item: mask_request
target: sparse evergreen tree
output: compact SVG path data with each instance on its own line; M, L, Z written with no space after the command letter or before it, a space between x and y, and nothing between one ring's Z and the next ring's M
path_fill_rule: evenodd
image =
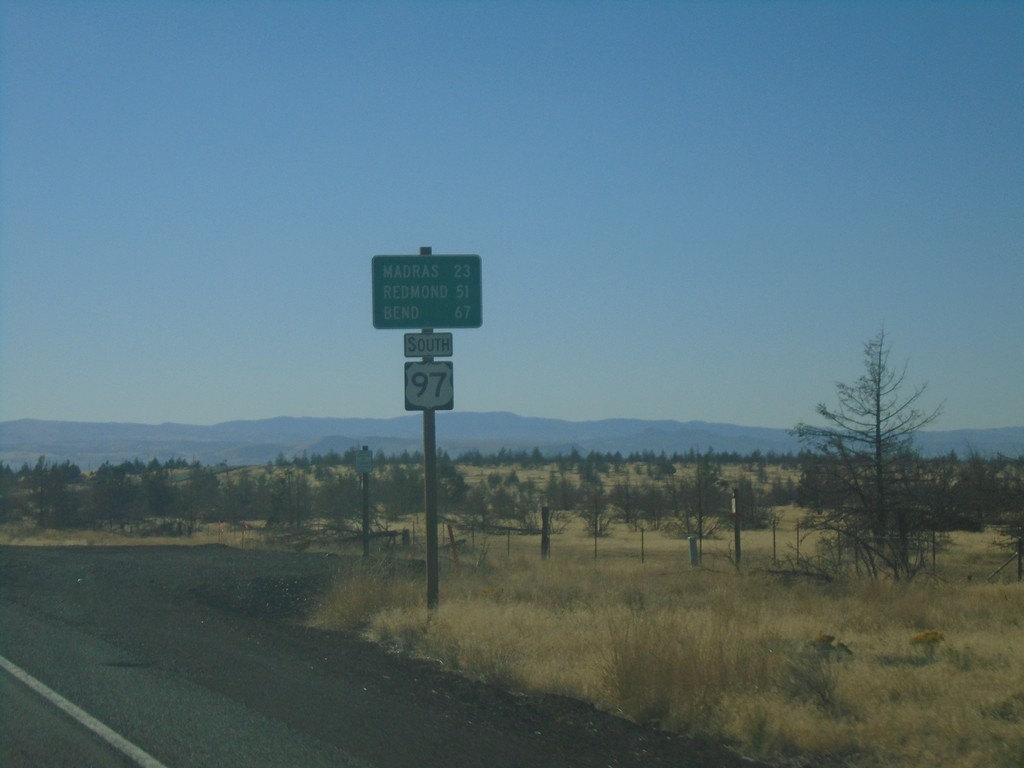
M185 523L185 533L190 536L195 530L198 521L202 519L215 519L220 514L216 508L218 497L219 481L215 472L210 468L202 466L199 462L194 462L189 468L186 482L180 497L180 505L181 515Z
M924 503L924 475L912 444L914 434L937 418L941 409L925 412L916 407L926 388L922 385L907 394L904 390L906 369L893 369L889 363L890 350L883 330L864 344L864 373L854 384L837 384L838 408L819 403L816 410L825 422L822 426L800 423L793 431L813 453L805 464L802 482L805 498L815 506L814 525L852 544L858 560L872 576L884 568L896 579L911 578L923 562L914 540L919 533L929 529L931 516Z

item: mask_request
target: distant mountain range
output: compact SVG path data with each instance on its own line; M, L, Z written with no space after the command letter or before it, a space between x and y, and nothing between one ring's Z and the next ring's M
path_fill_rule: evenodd
M69 460L87 470L108 462L177 458L209 464L250 465L265 463L278 457L343 451L362 444L389 454L422 449L422 418L416 414L388 419L354 418L299 418L285 417L201 426L167 423L159 425L46 421L30 419L0 422L0 461L15 467L35 462L41 455L54 462ZM505 412L474 413L442 412L437 417L437 443L454 457L470 449L491 454L503 449L540 449L546 456L577 451L677 453L711 450L749 454L756 450L783 454L799 451L800 445L787 430L695 421L616 419L577 422L555 419L524 417ZM1015 456L1024 454L1024 426L993 429L918 432L915 444L927 455L982 453Z

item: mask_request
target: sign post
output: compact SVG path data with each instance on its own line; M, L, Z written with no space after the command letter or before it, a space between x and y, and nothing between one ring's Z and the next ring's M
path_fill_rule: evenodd
M431 247L421 247L417 256L374 256L372 263L373 326L382 329L422 329L421 333L405 334L405 358L422 356L420 361L405 363L405 409L423 411L424 497L427 553L426 558L427 607L435 611L439 602L437 455L435 412L454 409L453 364L449 361L434 361L435 357L452 356L451 333L434 333L435 328L474 328L482 326L481 263L479 255L433 255Z
M439 603L439 572L438 511L435 410L427 408L423 410L424 496L427 554L426 560L427 600L428 610L436 610ZM424 358L425 364L429 360Z

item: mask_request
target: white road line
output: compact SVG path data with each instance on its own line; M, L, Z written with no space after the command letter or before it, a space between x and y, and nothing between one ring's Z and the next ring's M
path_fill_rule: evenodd
M90 730L131 760L141 768L167 768L165 765L54 691L2 656L0 656L0 667L38 693L48 701L69 715L82 725Z

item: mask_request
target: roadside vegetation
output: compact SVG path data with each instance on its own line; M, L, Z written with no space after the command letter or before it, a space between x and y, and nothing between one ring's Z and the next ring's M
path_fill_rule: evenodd
M905 370L892 368L884 332L864 343L864 373L855 383L837 386L838 406L818 405L822 424L795 427L805 449L797 455L650 452L547 456L534 451L438 455L443 573L439 609L425 609L422 455L376 456L370 491L371 553L362 558L361 479L354 469L357 452L284 458L258 468L206 467L179 461L128 462L85 472L69 462L0 467L0 543L221 543L233 546L324 550L354 554L309 621L319 627L356 632L397 651L435 659L449 669L514 690L568 695L660 728L729 740L739 751L787 765L1020 767L1024 761L1024 456L923 457L914 450L913 434L940 414L918 408L925 388L904 391ZM545 518L549 548L541 555Z
M313 621L318 625L353 630L393 650L436 660L451 670L517 691L553 693L581 698L638 721L677 731L726 739L741 752L784 764L863 766L1018 766L1024 753L1024 587L1009 579L986 580L1001 558L997 538L985 533L957 533L947 539L935 572L909 582L858 578L851 573L825 578L796 566L793 539L800 510L789 509L776 533L787 540L785 562L772 562L770 535L749 536L749 566L733 568L725 540L710 541L703 568L691 568L684 545L670 537L646 540L646 554L641 564L639 535L618 527L595 561L586 532L578 526L558 537L550 560L540 560L538 540L514 542L507 555L503 538L488 539L446 563L439 610L425 610L422 580L401 571L385 575L374 569L342 578ZM820 554L818 545L805 539L803 549Z
M609 711L662 728L728 739L740 752L788 764L863 766L1017 766L1024 757L1024 595L1015 560L1024 459L949 456L926 461L945 514L913 537L915 570L910 578L870 572L832 528L818 525L808 465L816 456L604 455L548 457L508 454L442 459L442 566L440 609L428 614L419 560L423 555L421 456L378 457L371 487L373 556L361 559L359 484L349 456L301 457L247 469L138 462L84 473L69 465L1 466L6 543L74 544L219 543L242 547L320 549L353 554L354 565L337 580L310 623L355 632L397 651L435 659L451 670L518 691L555 693L586 699ZM736 564L730 495L737 488L743 558ZM541 558L540 510L552 509L550 556ZM699 567L691 564L689 538L702 528Z

